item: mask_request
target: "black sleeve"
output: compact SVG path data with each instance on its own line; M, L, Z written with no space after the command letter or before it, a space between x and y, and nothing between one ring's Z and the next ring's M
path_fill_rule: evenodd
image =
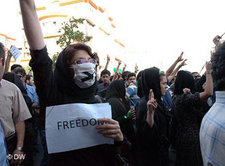
M158 142L159 136L157 125L154 121L154 123L152 129L146 121L147 113L147 104L146 102L146 107L144 106L145 104L145 102L141 102L138 107L137 124L137 134L139 142L140 143L144 146L146 146L150 148L153 146L156 146L157 142ZM155 121L155 117L154 115L154 119Z
M109 103L111 107L112 111L112 119L113 119L119 122L119 123L121 127L125 126L126 122L127 124L127 119L124 118L124 115L126 115L126 113L122 106L117 99L112 98L108 100Z
M52 92L54 86L53 85L54 83L53 78L52 61L49 57L48 55L47 48L45 47L41 50L30 50L31 56L32 58L29 64L32 68L34 75L34 81L36 86L36 90L39 97L40 102L45 103L46 106L49 101L51 92Z
M180 96L176 102L178 102L178 104L181 104L186 107L195 106L199 104L200 102L200 96L198 92L197 92L193 94L184 94Z

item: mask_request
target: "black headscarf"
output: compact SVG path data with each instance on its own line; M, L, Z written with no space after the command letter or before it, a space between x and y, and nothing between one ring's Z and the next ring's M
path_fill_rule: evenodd
M144 97L147 98L149 97L149 93L150 89L152 89L154 94L154 98L158 101L156 102L161 102L161 93L160 82L160 78L159 69L155 68L147 68L149 69L145 69L142 74L142 82Z
M143 71L143 70L139 72L137 76L137 85L138 91L137 89L137 94L141 99L143 96L143 91L142 78L141 79Z
M175 83L174 95L178 95L183 94L183 90L184 88L188 88L192 91L190 92L193 93L195 92L195 84L194 79L191 73L190 72L181 70L181 71L178 72Z
M118 98L125 99L126 92L125 91L125 84L123 80L116 80L112 82L107 89L106 95L106 99L112 98L115 97L113 98Z
M95 80L95 82L91 87L87 88L81 88L77 86L74 82L72 73L69 65L67 65L66 60L65 49L59 54L56 64L56 67L54 73L55 80L57 85L57 87L62 93L75 98L83 100L89 99L94 96L95 93L97 89L97 80Z

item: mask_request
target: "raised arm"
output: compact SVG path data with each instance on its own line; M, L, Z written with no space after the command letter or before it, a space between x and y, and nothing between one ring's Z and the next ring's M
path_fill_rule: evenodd
M168 77L167 77L169 82L171 82L171 80L175 77L177 73L180 69L181 67L186 65L186 63L187 59L183 60L183 62L178 66L177 67Z
M44 48L45 46L43 35L39 21L35 8L34 0L20 0L20 4L22 15L23 23L26 36L27 39L31 50L40 50Z
M213 41L217 48L220 44L220 40L222 37L218 35L214 37Z
M125 63L122 71L122 74L124 72L126 68L126 64Z
M173 72L175 67L176 67L177 63L183 60L182 55L183 57L183 51L178 58L176 60L169 68L166 72L166 77L169 77L172 73Z
M208 97L213 95L213 81L211 73L212 72L211 67L211 62L207 62L206 65L206 74L205 72L206 76L206 82L204 92L201 92L200 95L200 100L206 100Z
M10 64L10 62L12 55L8 49L7 53L7 57L5 63L5 67L4 74L8 72Z
M117 67L113 78L112 81L116 80L116 79L118 75L119 68L122 62L120 61L118 61L118 66Z
M134 71L136 75L138 73L139 69L138 70L138 66L139 65L135 64L135 71Z
M105 67L106 71L107 70L109 62L110 62L110 58L108 54L107 57L107 61Z

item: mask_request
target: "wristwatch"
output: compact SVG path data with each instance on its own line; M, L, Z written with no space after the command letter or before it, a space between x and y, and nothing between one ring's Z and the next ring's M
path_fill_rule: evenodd
M23 151L23 147L17 147L16 150Z

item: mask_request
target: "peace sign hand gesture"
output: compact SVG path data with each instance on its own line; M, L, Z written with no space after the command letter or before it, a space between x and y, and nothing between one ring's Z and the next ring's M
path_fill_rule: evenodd
M149 95L149 99L147 103L147 107L148 111L147 112L147 116L146 120L147 122L150 126L152 129L154 122L154 114L155 110L157 107L157 102L155 98L154 99L154 94L152 89L150 89Z
M185 52L181 52L180 56L177 58L177 62L179 62L183 61L183 57L182 57L184 53Z
M150 89L149 95L149 99L147 103L148 111L148 112L153 113L154 113L155 109L156 109L157 105L156 99L154 99L154 94L152 89Z

